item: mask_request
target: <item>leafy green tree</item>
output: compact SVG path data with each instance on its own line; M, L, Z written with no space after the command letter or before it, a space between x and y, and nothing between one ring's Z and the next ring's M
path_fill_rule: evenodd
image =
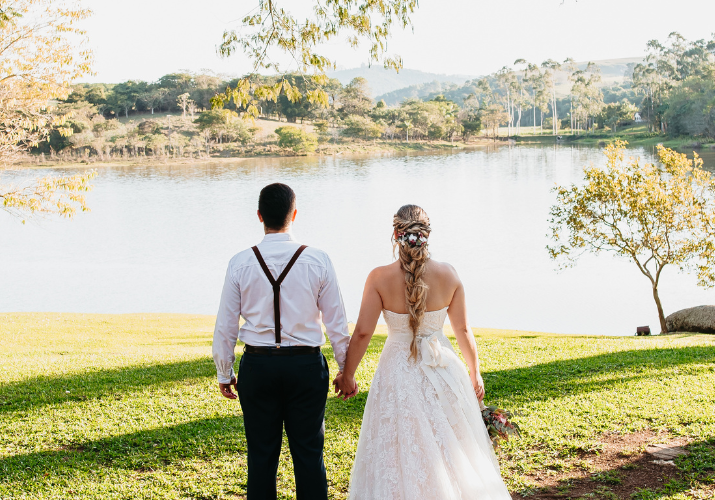
M317 147L317 138L315 134L307 133L299 128L294 126L284 126L276 129L275 132L278 137L278 145L283 148L291 149L296 152L313 152Z
M713 77L703 77L697 76L688 78L672 91L667 100L667 108L662 117L668 124L668 133L673 136L699 136L711 138L715 138L715 70Z
M463 120L461 124L463 128L463 135L466 142L471 136L476 136L481 132L482 128L481 118L477 115L473 115L468 117L467 119Z
M532 107L533 115L533 119L532 123L533 129L533 134L536 135L536 112L539 107L539 103L537 99L537 94L540 95L543 93L542 86L543 88L543 79L542 74L538 65L529 62L524 72L524 81L528 89L526 93L530 95L530 106Z
M146 148L151 150L153 156L158 156L164 154L165 148L169 142L167 137L163 134L159 133L155 133L144 137Z
M252 139L253 133L246 123L243 123L237 112L226 109L212 109L201 113L194 121L200 131L209 133L211 137L215 137L219 143L222 143L224 137L246 143Z
M107 100L107 104L110 110L117 114L123 112L127 118L130 110L134 109L141 95L145 93L147 89L147 82L137 81L128 81L116 85L112 88Z
M364 116L369 113L373 106L373 101L370 95L370 89L367 80L361 77L355 77L349 84L344 87L340 93L339 98L341 105L339 111L342 117L353 116Z
M664 43L651 39L647 44L647 55L643 63L637 64L633 71L633 85L635 89L644 95L642 106L642 116L647 120L652 131L668 132L668 122L665 115L669 107L668 99L672 91L688 78L705 78L712 75L712 70L715 51L715 39L708 42L701 40L689 42L676 32L672 32Z
M617 133L617 127L624 122L632 121L635 114L638 110L636 106L626 100L619 103L611 103L604 106L601 112L600 119L603 123L611 128L613 134Z
M290 74L285 76L285 81L290 83L293 89L300 94L300 97L292 98L288 95L282 93L278 98L278 112L284 115L289 123L296 123L299 118L302 124L304 119L309 117L316 106L312 104L309 100L303 97L303 93L306 92L308 81L307 77L297 74Z
M298 63L298 70L303 74L312 73L305 91L298 90L284 77L280 77L274 85L257 83L249 77L241 79L234 88L216 96L213 101L214 106L222 106L231 101L255 117L259 114L258 100L267 98L276 101L282 94L293 102L306 98L309 103L329 107L328 93L322 86L329 82L325 71L336 67L336 63L318 51L320 46L337 38L346 38L351 46L357 47L362 39L368 41L370 60L382 61L385 68L402 68L401 58L385 56L386 43L395 26L407 27L418 4L418 0L335 0L325 3L314 1L314 8L309 18L301 19L288 10L280 7L280 0L260 1L251 14L244 18L241 29L225 31L219 52L227 57L241 49L253 63L255 72L266 68L280 73L280 69L273 56L276 51Z
M542 75L545 91L549 94L552 117L552 129L553 135L558 135L558 117L556 91L556 74L561 68L561 64L551 59L549 59L541 64L543 71Z
M350 115L343 121L345 128L342 129L341 134L348 137L356 137L366 139L377 139L384 133L385 127L375 122L370 118L366 116L356 115Z
M52 115L52 109L57 101L66 99L72 90L71 83L90 72L93 57L92 52L81 47L87 40L85 31L80 28L82 21L92 13L76 4L52 0L14 0L3 2L0 8L0 130L0 166L17 160L55 131L66 137L71 135L71 128L64 126L68 116ZM43 177L24 186L5 184L0 178L0 210L21 218L34 215L57 215L70 218L79 210L88 210L83 193L92 188L90 181L97 172L88 172L76 175Z
M658 146L658 157L661 164L642 164L636 157L625 161L625 142L619 141L606 147L606 168L590 167L584 168L584 183L554 187L557 199L550 212L551 236L553 244L547 247L550 257L569 267L584 251L594 253L609 252L632 261L650 282L659 317L662 332L667 332L664 313L659 294L659 285L663 269L670 264L684 271L696 271L699 286L710 287L715 286L715 182L710 173L702 169L702 160L696 156L694 160L688 160L686 155Z
M600 89L601 77L600 70L594 63L589 62L585 71L577 70L569 77L573 83L571 90L571 95L574 103L572 115L575 120L576 128L580 132L582 123L587 130L591 130L593 125L593 121L601 112L603 105L603 94Z

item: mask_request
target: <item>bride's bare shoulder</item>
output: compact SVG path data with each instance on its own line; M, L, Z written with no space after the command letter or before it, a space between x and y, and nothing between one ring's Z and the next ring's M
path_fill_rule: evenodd
M380 266L373 269L368 276L368 280L383 280L387 278L394 276L402 276L403 272L401 269L399 262L394 262L384 266Z
M428 266L428 271L441 280L445 280L449 281L460 282L459 277L455 268L451 264L444 262L440 262L430 259Z

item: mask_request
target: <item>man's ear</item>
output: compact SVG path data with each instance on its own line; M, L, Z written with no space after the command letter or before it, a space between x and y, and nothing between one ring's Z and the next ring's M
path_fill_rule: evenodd
M296 208L293 213L291 221L294 222L296 218L298 212Z
M257 211L257 215L260 222L263 223L263 221L264 223L263 218L261 214L260 211Z

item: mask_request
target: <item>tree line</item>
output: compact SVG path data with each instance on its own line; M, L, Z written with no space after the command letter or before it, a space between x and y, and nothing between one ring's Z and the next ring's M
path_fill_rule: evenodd
M467 140L483 131L494 138L506 127L506 136L549 133L556 136L566 131L576 134L610 130L613 134L639 116L651 132L715 138L715 40L690 42L673 32L665 42L649 41L648 53L643 62L629 67L623 82L605 87L599 67L594 63L578 66L572 58L560 63L551 59L537 65L520 59L494 73L421 98L407 98L394 107L372 100L368 82L359 76L344 86L336 79L325 79L320 86L327 98L324 102L307 99L315 80L302 74L255 75L229 80L216 75L181 73L166 74L155 82L129 81L117 84L75 84L70 95L56 106L56 115L72 117L59 124L37 151L52 154L68 150L104 156L119 152L123 154L183 155L186 150L209 154L216 145L235 143L245 145L253 141L256 128L246 119L248 106L229 100L216 107L215 97L249 78L254 84L250 102L259 117L295 123L311 122L317 133L316 144L342 137L366 140ZM172 123L160 114L182 113L182 121ZM274 94L259 92L266 88L282 88ZM141 114L140 123L126 123Z

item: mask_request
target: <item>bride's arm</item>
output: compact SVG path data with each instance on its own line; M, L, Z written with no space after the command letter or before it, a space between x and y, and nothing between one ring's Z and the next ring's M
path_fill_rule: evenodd
M449 319L460 349L467 364L469 369L470 378L476 394L480 402L484 397L485 393L483 380L480 373L480 366L477 348L474 336L468 324L465 294L463 285L457 277L458 284L448 310Z
M367 349L376 327L382 308L382 300L376 288L379 271L376 269L371 272L366 281L358 320L349 345L343 372L336 380L336 388L346 395L355 392L357 385L354 378L356 370Z

